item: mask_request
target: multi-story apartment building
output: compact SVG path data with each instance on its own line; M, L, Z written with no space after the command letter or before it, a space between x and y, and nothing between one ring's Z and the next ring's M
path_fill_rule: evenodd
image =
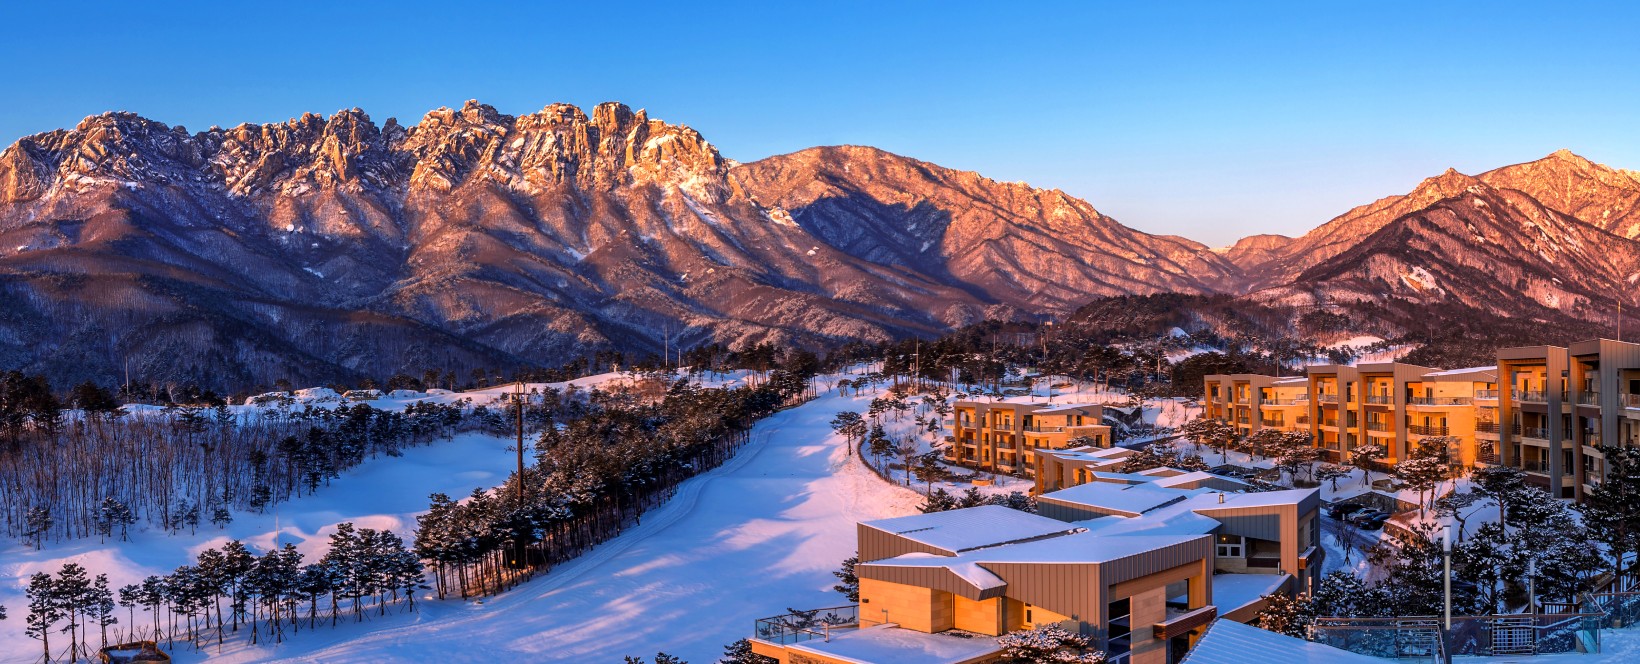
M1209 489L1158 486L1159 481L1127 484L1096 482L1040 496L1041 515L988 506L865 522L858 525L859 605L828 610L840 618L833 625L816 628L810 615L760 620L752 641L754 651L787 662L883 662L916 661L981 662L997 657L994 639L946 637L949 630L992 636L1051 623L1090 637L1113 663L1160 664L1177 661L1216 616L1246 622L1262 609L1268 593L1304 591L1321 571L1317 490L1227 494Z
M1297 430L1307 423L1305 408L1307 401L1306 379L1302 377L1280 378L1255 374L1207 375L1204 409L1208 416L1231 422L1240 434L1245 435L1264 428L1274 428L1280 430Z
M1035 450L1086 446L1104 448L1111 447L1111 429L1103 421L1103 407L1095 404L1045 404L998 402L959 401L954 404L953 441L945 453L946 460L953 464L996 472L1029 474L1035 470Z
M1605 458L1599 446L1626 447L1640 446L1640 344L1601 339L1573 343L1569 347L1541 346L1509 348L1498 351L1498 376L1508 386L1494 394L1502 462L1525 470L1529 480L1564 498L1581 499L1605 474Z
M1243 435L1268 426L1310 431L1328 461L1345 462L1357 446L1370 441L1386 448L1385 463L1397 463L1424 441L1439 436L1457 439L1451 457L1467 466L1503 464L1525 471L1529 481L1564 499L1581 499L1607 472L1601 447L1640 447L1640 344L1594 338L1566 346L1526 346L1498 350L1496 365L1445 371L1403 363L1310 366L1303 380L1252 375L1217 375L1205 377L1204 414L1231 422ZM1067 480L1053 474L1051 482L1038 481L1041 491L1077 483L1074 469ZM1051 459L1045 463L1058 473L1058 462ZM1110 470L1088 466L1087 472Z

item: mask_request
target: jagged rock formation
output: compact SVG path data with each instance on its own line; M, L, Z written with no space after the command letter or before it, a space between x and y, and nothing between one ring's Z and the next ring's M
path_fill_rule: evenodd
M836 150L836 163L817 163L806 152L737 166L694 131L609 102L586 113L562 103L517 118L471 101L460 109L437 109L409 128L389 119L379 127L360 110L193 133L122 112L88 118L75 128L28 137L0 153L0 298L12 305L0 326L0 347L13 365L75 377L116 374L133 358L140 375L240 384L284 378L301 381L405 370L554 363L596 349L659 350L665 330L684 345L705 341L807 343L932 332L986 318L1068 311L1092 293L1203 291L1233 268L1194 242L1137 234L1062 193L1004 184L875 151ZM858 167L861 180L837 179L825 190L814 179Z
M1393 299L1469 306L1506 315L1598 317L1640 269L1640 178L1565 153L1471 177L1449 171L1407 193L1357 208L1298 238L1256 235L1216 252L1188 239L1135 232L1063 192L1005 183L864 147L817 148L741 164L725 159L701 134L610 102L586 112L562 103L516 117L470 101L461 108L433 110L412 126L374 121L358 109L276 123L192 132L122 112L89 117L74 128L26 137L0 153L0 367L45 372L62 381L119 376L127 365L142 379L242 387L281 378L310 383L403 371L546 365L604 347L641 351L712 341L816 344L936 332L979 320L1067 313L1098 296L1163 293L1243 295L1271 304Z

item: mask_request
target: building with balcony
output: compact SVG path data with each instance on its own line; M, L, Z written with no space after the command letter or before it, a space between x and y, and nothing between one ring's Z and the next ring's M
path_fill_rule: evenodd
M1247 435L1264 428L1273 428L1284 431L1300 429L1308 398L1305 379L1301 377L1280 378L1254 374L1206 375L1206 387L1203 403L1205 414L1232 423L1240 434Z
M1111 428L1103 423L1103 407L1095 404L1065 404L959 401L953 407L952 443L945 453L945 459L952 464L995 472L1030 475L1035 469L1035 451L1074 447L1108 448L1112 446Z
M900 662L893 654L868 655L868 644L913 643L918 649L968 647L939 661L983 662L996 641L980 637L942 638L949 631L994 636L1051 623L1090 637L1115 663L1160 664L1177 661L1217 616L1247 622L1263 607L1263 596L1278 592L1297 593L1311 586L1320 570L1317 490L1230 494L1209 489L1159 486L1159 481L1124 484L1094 482L1041 496L1041 515L988 506L865 522L858 525L860 601L857 606L819 610L836 620L809 613L759 620L752 641L754 651L782 662Z

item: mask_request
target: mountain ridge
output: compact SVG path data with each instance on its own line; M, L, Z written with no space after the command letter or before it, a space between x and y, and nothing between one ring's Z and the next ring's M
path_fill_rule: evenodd
M1067 315L1093 298L1167 293L1222 294L1307 307L1404 296L1433 305L1451 301L1502 314L1594 316L1609 298L1545 259L1522 263L1510 288L1484 288L1474 256L1496 261L1550 246L1536 237L1552 231L1582 244L1558 246L1555 257L1606 284L1625 283L1640 226L1640 175L1599 165L1567 152L1470 176L1449 170L1406 193L1357 207L1298 237L1250 236L1225 249L1130 228L1064 191L1005 182L865 146L820 146L742 163L727 159L700 133L609 101L586 111L564 103L515 117L473 101L427 112L416 124L376 123L361 109L194 132L120 111L87 117L74 127L27 136L0 152L0 304L0 348L16 367L79 378L110 375L130 359L151 380L312 381L440 367L455 370L540 365L601 350L648 351L713 342L818 345L935 333L983 320ZM1475 287L1416 289L1420 269L1439 282Z

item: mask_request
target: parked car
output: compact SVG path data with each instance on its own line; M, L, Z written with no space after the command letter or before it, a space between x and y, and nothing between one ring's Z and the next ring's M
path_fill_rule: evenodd
M1380 512L1368 518L1362 518L1360 525L1362 530L1379 530L1379 528L1384 528L1384 523L1389 520L1389 516L1382 512Z
M1370 508L1358 510L1344 519L1349 523L1359 526L1363 526L1368 522L1381 516L1385 519L1389 518L1389 514Z
M1365 508L1365 506L1357 503L1339 503L1331 506L1328 511L1328 516L1337 519L1342 519L1352 514Z

